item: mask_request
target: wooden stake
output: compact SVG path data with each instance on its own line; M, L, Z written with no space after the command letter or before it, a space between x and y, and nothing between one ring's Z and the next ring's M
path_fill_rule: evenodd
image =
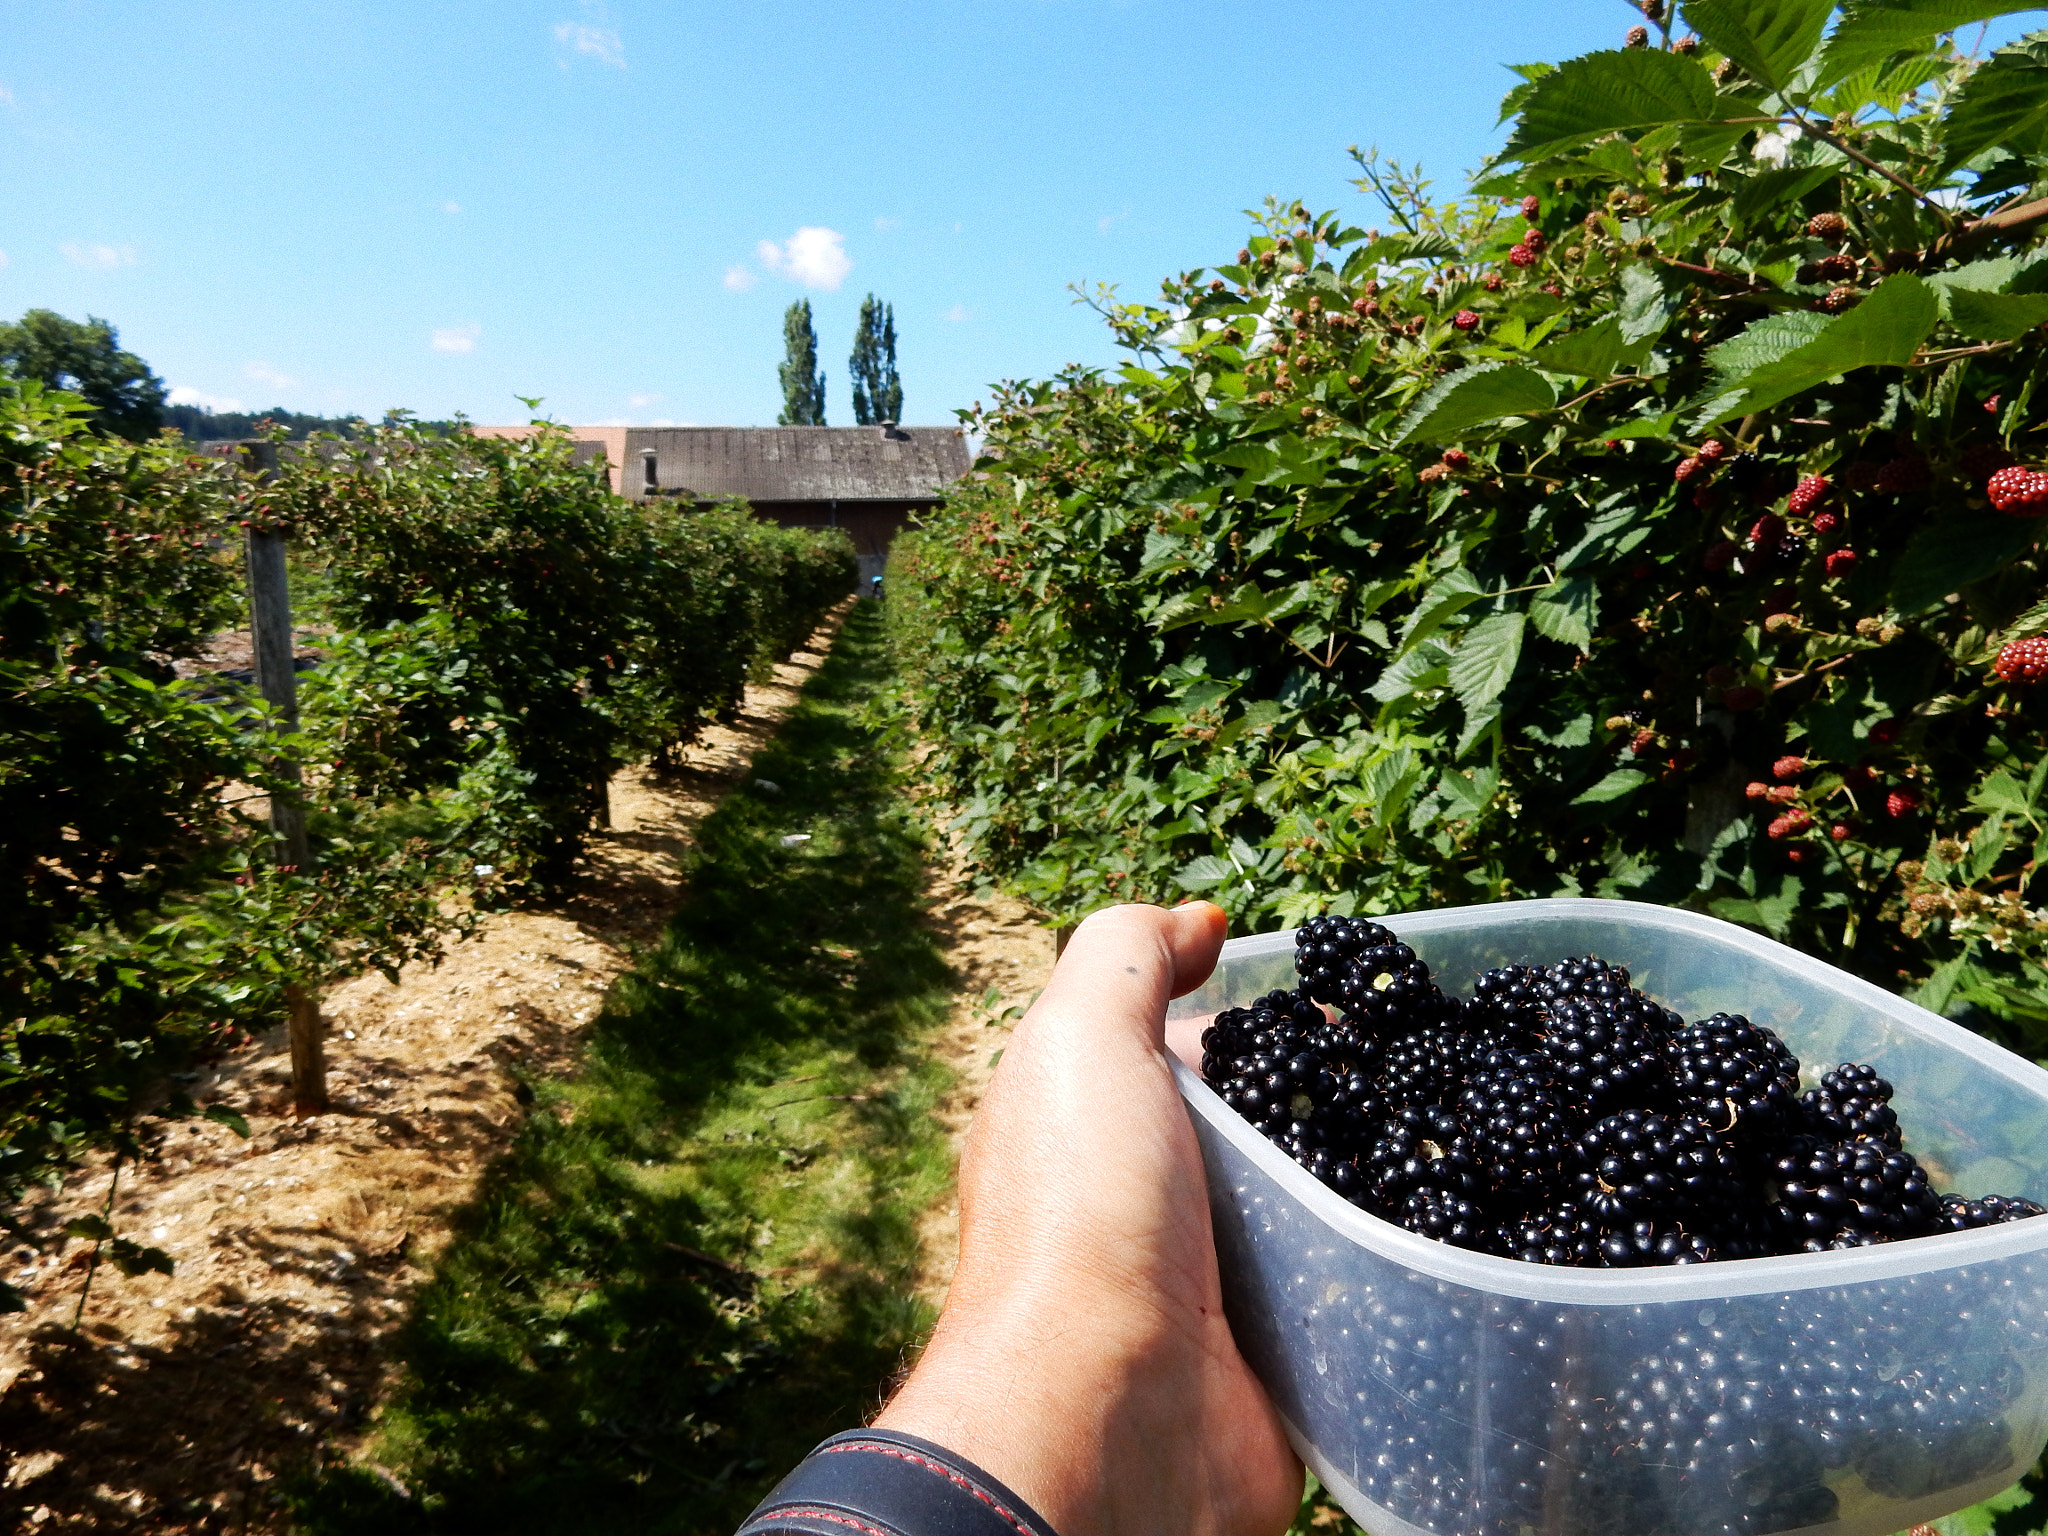
M247 537L247 564L254 668L258 689L289 732L298 726L295 661L284 535L253 520ZM328 1107L318 996L298 982L287 986L288 1034L293 1073L294 1110L299 1117L325 1113ZM311 861L303 803L295 788L301 779L296 760L281 755L274 764L275 771L291 785L270 796L270 818L281 868L309 873ZM276 473L279 453L274 442L242 444L242 462L259 483L267 483Z

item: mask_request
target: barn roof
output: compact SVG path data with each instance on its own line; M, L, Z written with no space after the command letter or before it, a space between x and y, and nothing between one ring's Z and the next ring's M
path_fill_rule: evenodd
M947 486L967 473L972 463L962 429L936 426L866 427L700 427L632 429L627 432L625 478L628 495L645 495L645 454L653 452L657 487L665 494L688 491L700 497L740 496L754 502L935 501Z

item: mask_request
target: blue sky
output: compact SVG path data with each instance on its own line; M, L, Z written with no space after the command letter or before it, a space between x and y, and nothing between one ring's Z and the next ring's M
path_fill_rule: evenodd
M828 373L828 420L851 421L845 364L860 298L870 290L895 305L909 421L937 422L986 393L986 382L1112 358L1100 322L1073 303L1069 284L1110 282L1143 297L1168 273L1225 259L1242 242L1243 210L1272 193L1373 218L1346 176L1351 142L1424 164L1448 188L1492 146L1504 64L1617 45L1635 14L1619 0L1454 5L1293 0L928 0L890 5L599 0L265 0L0 0L0 316L39 306L103 317L187 399L375 416L391 405L490 422L523 419L522 394L566 422L772 423L784 307L811 298Z

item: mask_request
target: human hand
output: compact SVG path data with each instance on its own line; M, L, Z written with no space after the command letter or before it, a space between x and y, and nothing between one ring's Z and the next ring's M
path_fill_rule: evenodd
M1283 1531L1299 1504L1303 1474L1264 1392L1239 1355L1223 1313L1200 1150L1163 1053L1165 1003L1208 977L1224 937L1224 912L1203 901L1171 910L1133 904L1097 911L1077 928L1046 989L1016 1030L970 1131L960 1173L960 1260L933 1340L876 1426L922 1436L973 1461L1031 1503L1063 1536L1256 1535Z

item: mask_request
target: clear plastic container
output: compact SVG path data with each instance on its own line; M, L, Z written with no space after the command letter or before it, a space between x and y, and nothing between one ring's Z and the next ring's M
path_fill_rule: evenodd
M1884 1536L1978 1501L2021 1477L2048 1439L2048 1218L1849 1251L1644 1270L1603 1271L1532 1265L1441 1245L1358 1210L1307 1173L1213 1095L1194 1071L1200 1027L1215 1012L1293 983L1291 932L1230 941L1210 982L1172 1007L1168 1036L1205 1159L1226 1303L1240 1346L1280 1410L1297 1451L1371 1536L1697 1535L1805 1530ZM1691 1019L1727 1009L1779 1030L1813 1078L1839 1061L1871 1062L1892 1082L1908 1145L1943 1192L2020 1194L2048 1204L2048 1072L1867 983L1730 924L1661 906L1588 899L1524 901L1383 918L1457 992L1490 965L1591 953L1629 967L1635 984Z

